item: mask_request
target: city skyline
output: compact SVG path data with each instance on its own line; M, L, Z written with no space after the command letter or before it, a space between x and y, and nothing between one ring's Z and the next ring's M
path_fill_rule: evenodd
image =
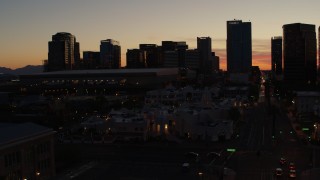
M197 37L212 37L212 49L220 59L220 68L226 70L226 22L235 19L252 22L252 65L258 65L262 69L271 69L271 47L270 38L276 36L282 36L282 28L283 24L298 23L314 24L318 30L317 20L318 16L317 12L320 2L311 1L307 2L286 0L279 2L274 0L266 2L257 2L253 0L241 1L216 2L205 0L198 2L186 1L182 4L179 0L149 1L144 0L130 1L120 1L110 0L106 2L101 0L89 1L80 0L58 1L53 2L36 0L24 1L11 1L5 0L0 2L0 21L2 25L2 33L0 37L0 66L7 67L15 69L27 65L41 65L43 60L48 59L48 49L47 44L53 34L60 32L68 32L74 35L80 44L80 55L84 51L99 51L99 42L104 39L116 39L121 44L121 64L126 65L126 50L138 48L140 44L155 44L160 45L162 41L186 41L190 49L196 48Z

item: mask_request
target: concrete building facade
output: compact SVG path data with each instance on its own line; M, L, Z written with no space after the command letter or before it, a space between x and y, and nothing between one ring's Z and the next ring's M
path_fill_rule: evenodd
M36 124L30 123L24 123L22 124L0 124L0 179L49 179L55 176L54 148L54 136L55 132L50 129Z
M299 85L304 84L315 84L317 77L317 57L316 59L317 51L315 25L307 24L296 23L294 24L287 24L283 26L283 44L284 76L284 80L288 83Z

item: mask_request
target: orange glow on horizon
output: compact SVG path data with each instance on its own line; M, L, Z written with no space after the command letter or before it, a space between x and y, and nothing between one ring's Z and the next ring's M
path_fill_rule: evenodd
M265 52L267 53L261 53L258 55L253 54L252 61L252 65L255 66L259 66L260 70L270 70L271 68L271 56L269 52ZM226 58L225 54L224 56L220 56L220 69L225 70L227 70Z

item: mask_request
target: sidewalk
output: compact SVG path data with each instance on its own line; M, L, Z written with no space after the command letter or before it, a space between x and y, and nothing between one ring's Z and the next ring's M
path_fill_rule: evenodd
M302 130L299 124L297 123L295 118L290 111L287 114L287 116L290 121L292 127L295 132L297 137L305 143L306 142L308 147L312 147L312 145L309 141L308 139L308 135L305 134ZM301 179L316 180L318 180L320 176L320 168L311 168L313 169L309 169L302 171L302 172L300 176Z
M301 179L314 180L319 180L320 174L320 168L312 168L314 169L307 170L302 172L301 177Z
M291 125L297 136L300 140L308 139L306 138L308 137L302 130L300 124L296 122L296 119L290 111L289 113L288 111L287 116L290 121Z

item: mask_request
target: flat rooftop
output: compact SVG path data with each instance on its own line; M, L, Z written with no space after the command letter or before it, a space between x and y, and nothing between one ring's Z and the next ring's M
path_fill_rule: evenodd
M112 76L118 76L127 75L131 76L133 75L144 76L149 74L150 75L162 76L171 75L177 75L179 72L179 68L142 68L138 69L106 69L86 70L74 70L60 71L46 72L29 75L22 75L19 77L39 77L66 76L90 76L94 75L97 76L101 75Z
M8 123L0 123L0 150L3 146L7 145L32 138L42 135L47 134L52 134L55 132L51 129L34 123L24 123L20 124Z

